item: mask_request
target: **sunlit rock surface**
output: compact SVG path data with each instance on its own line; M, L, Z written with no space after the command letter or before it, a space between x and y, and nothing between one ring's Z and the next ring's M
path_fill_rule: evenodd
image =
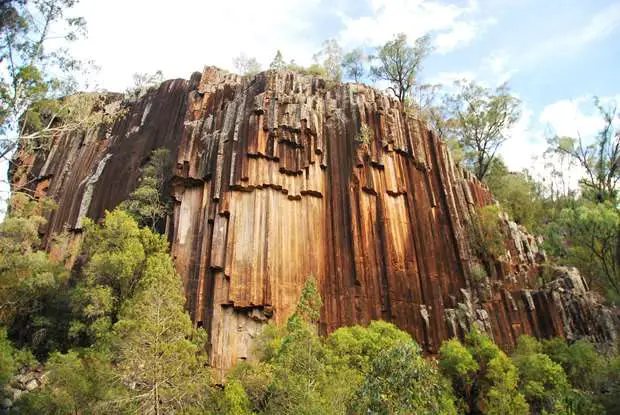
M285 72L268 71L248 79L210 67L186 80L170 80L136 101L123 103L126 112L113 125L82 133L57 135L49 151L19 156L11 177L14 188L24 186L55 198L59 205L43 231L48 236L67 228L78 234L84 216L100 219L106 209L111 210L133 190L152 149L168 147L176 161L169 190L175 207L164 228L187 293L187 306L196 324L209 330L211 364L222 372L240 360L251 358L253 340L269 320L282 324L292 313L305 280L311 274L318 280L324 304L319 327L325 334L339 327L379 319L389 320L411 333L427 352L435 353L443 340L461 334L474 324L485 330L505 349L510 350L519 335L586 337L608 343L617 341L618 316L595 300L576 270L558 270L557 280L543 289L536 284L545 258L537 239L503 217L507 253L490 265L490 276L482 279L470 270L478 260L472 253L467 232L476 208L493 202L488 190L454 164L446 146L413 115L404 113L396 100L363 85L336 85L317 78Z

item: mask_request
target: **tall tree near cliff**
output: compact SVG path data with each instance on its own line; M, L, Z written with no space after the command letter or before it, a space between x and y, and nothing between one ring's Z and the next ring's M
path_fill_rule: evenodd
M360 82L363 78L365 74L365 70L364 63L367 58L361 48L356 48L344 54L341 65L344 71L346 78L353 80L355 83Z
M567 156L575 162L585 170L585 175L580 182L583 188L585 196L596 202L602 202L608 200L615 200L617 193L617 186L620 179L620 130L617 125L620 121L620 115L615 104L604 106L600 99L595 97L594 101L603 121L603 126L595 138L588 143L578 134L577 138L555 136L549 140L549 152L563 156Z
M70 310L68 305L67 286L68 273L61 264L54 263L46 252L40 250L39 227L45 223L44 216L50 205L48 200L34 201L25 194L17 192L13 195L9 203L9 214L0 225L0 325L8 327L11 338L20 347L27 346L39 357L44 357L50 352L66 346L67 332L68 328L66 320Z
M270 69L279 70L285 69L287 65L286 64L283 58L283 56L280 50L278 49L274 58L269 67Z
M261 71L261 66L255 57L249 57L243 53L233 59L233 64L238 73L245 76L251 76L256 74Z
M386 81L390 83L389 90L392 91L402 104L404 104L416 82L417 75L420 71L423 60L432 51L430 36L426 35L415 40L413 46L408 45L407 36L403 33L398 33L394 38L378 48L376 54L373 58L378 64L371 66L371 74L378 80Z
M125 92L126 98L133 99L137 99L146 94L150 90L159 86L164 80L164 75L161 70L157 70L152 73L136 73L132 74L133 82L132 86L128 88Z
M68 41L73 41L85 33L85 22L83 18L66 16L67 12L76 4L76 0L11 0L3 3L1 11L3 17L7 16L0 26L0 61L7 70L0 71L0 158L5 157L17 147L19 136L25 132L31 118L45 118L45 127L52 128L55 118L55 114L63 108L52 99L66 95L74 91L76 84L73 74L81 67L81 63L72 57L66 49L49 49L51 39L63 38ZM36 140L41 137L31 132L29 139Z
M517 370L510 360L489 337L474 329L466 335L463 343L456 339L443 342L440 348L439 366L443 374L449 378L457 395L462 398L467 413L477 413L523 415L529 413L524 397L517 389Z
M464 161L480 181L485 178L498 150L508 137L508 129L518 121L520 114L520 100L511 95L506 83L494 89L479 85L472 81L463 80L455 83L458 90L455 94L445 97L445 108L449 121L450 133L460 144L464 151Z
M125 210L142 226L149 226L151 230L156 231L160 228L168 212L168 207L164 193L165 184L170 174L172 168L170 158L169 150L163 148L154 150L151 154L149 161L142 170L142 177L137 187L130 195L129 199L123 202L120 207Z
M337 39L328 39L323 42L321 50L313 56L315 62L322 64L326 71L329 78L337 82L340 82L342 77L342 67L343 53L342 49L336 40Z
M181 279L175 271L172 259L168 253L158 253L149 257L141 280L137 289L138 293L128 303L121 314L121 318L115 326L114 331L117 337L118 367L124 384L133 385L133 400L138 403L141 414L159 414L180 412L198 404L208 390L209 377L204 354L204 337L193 327L189 316L184 308L185 300Z
M578 267L589 284L602 289L613 302L620 303L620 268L616 260L616 247L620 225L620 216L616 206L609 202L595 204L590 202L582 203L578 206L564 208L549 226L548 233L552 236L546 244L551 248L550 252L560 257L563 263Z
M457 410L454 404L454 397L447 382L443 379L435 366L420 355L420 347L411 339L410 341L399 343L387 349L382 350L371 362L371 367L363 382L355 394L355 398L351 403L352 413L395 414L432 414L457 415Z

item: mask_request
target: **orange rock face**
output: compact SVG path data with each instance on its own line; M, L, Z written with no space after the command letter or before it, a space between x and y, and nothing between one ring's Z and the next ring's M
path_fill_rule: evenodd
M51 234L66 227L79 232L83 216L101 218L105 209L112 209L135 188L140 169L154 148L167 147L176 159L170 187L175 209L165 225L172 252L187 292L187 306L196 324L209 330L212 366L223 371L251 355L251 343L269 320L281 324L292 314L304 283L310 274L318 280L324 304L320 322L320 330L325 334L345 325L364 324L376 319L388 320L411 333L428 352L436 352L442 340L460 335L474 324L485 330L503 347L510 350L519 335L589 337L602 341L616 341L617 316L594 301L577 272L561 269L552 287L536 289L536 281L544 255L537 240L515 224L502 218L507 253L490 264L490 275L481 279L471 269L479 260L473 253L468 235L476 208L492 203L490 191L455 165L446 146L414 116L403 111L396 100L363 85L330 85L323 80L286 72L264 72L249 80L207 66L202 74L196 73L188 80L170 80L128 107L127 113L111 127L85 134L57 136L49 152L20 160L23 164L13 172L13 184L30 183L39 194L46 192L60 203L44 231Z

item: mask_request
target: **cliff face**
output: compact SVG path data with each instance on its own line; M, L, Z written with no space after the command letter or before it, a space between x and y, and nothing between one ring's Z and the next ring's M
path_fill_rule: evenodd
M83 133L57 135L49 151L19 156L12 178L14 188L25 186L56 199L59 205L43 231L50 236L66 227L77 232L85 215L96 219L125 199L136 186L140 169L153 149L166 146L176 159L170 187L175 209L165 225L177 267L184 281L190 313L196 324L210 331L212 365L220 370L250 356L252 340L269 320L282 324L292 313L305 280L312 274L318 281L324 303L319 329L328 333L341 326L385 319L410 332L427 351L436 352L442 340L461 334L474 324L486 330L497 343L510 350L519 335L589 337L602 341L616 341L617 317L595 301L577 272L558 269L558 279L547 288L535 289L544 257L537 240L515 224L503 219L507 254L488 264L489 278L471 271L480 260L473 255L468 231L476 208L492 203L492 196L484 186L455 166L445 144L412 115L404 113L396 101L363 85L331 85L320 79L284 72L264 72L249 80L208 67L201 73L195 73L190 80L169 80L136 102L127 104L124 114L112 125ZM114 99L98 110L114 112Z

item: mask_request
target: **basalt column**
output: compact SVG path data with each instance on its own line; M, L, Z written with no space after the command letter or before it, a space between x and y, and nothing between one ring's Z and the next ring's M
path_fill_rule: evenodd
M455 165L447 148L414 114L403 110L399 102L364 85L330 83L321 79L285 71L266 71L248 79L209 67L187 80L168 81L138 100L130 102L110 95L98 111L124 111L115 123L87 132L57 135L49 149L30 156L20 152L11 176L14 188L25 186L54 198L59 205L43 232L49 236L67 227L78 235L84 216L100 219L106 209L112 209L135 188L141 168L154 148L167 147L175 159L169 188L174 208L165 225L177 269L184 281L188 308L196 325L209 331L211 364L222 373L240 360L251 358L251 343L269 320L282 325L293 312L305 281L312 275L318 281L324 304L319 329L325 334L345 325L367 323L375 319L389 320L411 333L427 352L436 352L442 340L461 335L473 324L488 332L503 348L510 350L519 335L589 337L602 341L616 341L617 316L596 302L577 272L559 269L556 283L542 288L535 284L544 257L539 240L505 218L501 219L506 245L506 254L494 260L488 277L475 279L470 269L480 260L471 253L469 230L477 208L494 202L486 188Z

